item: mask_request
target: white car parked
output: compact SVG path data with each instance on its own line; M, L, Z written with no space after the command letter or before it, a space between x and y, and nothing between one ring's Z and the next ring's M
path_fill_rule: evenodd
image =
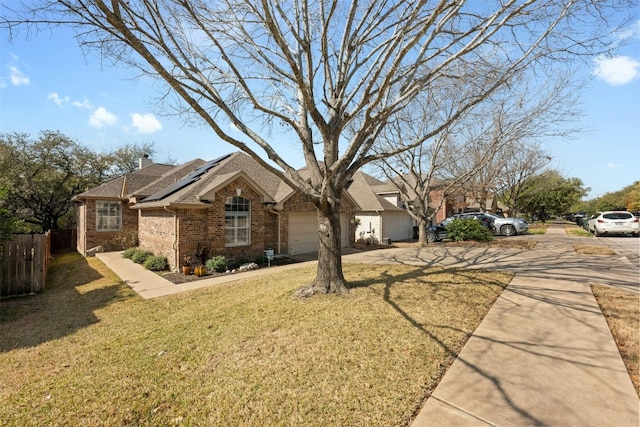
M635 237L640 236L640 218L634 216L631 212L625 211L606 211L597 213L588 220L588 229L597 236L617 234L631 234Z

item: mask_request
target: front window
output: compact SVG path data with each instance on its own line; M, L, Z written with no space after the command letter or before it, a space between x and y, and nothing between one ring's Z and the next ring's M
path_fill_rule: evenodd
M250 200L242 197L229 197L225 204L225 246L238 246L250 244Z
M101 231L117 231L121 229L122 219L121 203L118 201L96 201L96 230Z

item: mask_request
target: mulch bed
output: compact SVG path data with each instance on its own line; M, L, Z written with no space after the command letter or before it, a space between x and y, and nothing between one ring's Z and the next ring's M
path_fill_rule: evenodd
M160 275L167 280L175 284L180 284L217 277L232 274L238 274L236 273L221 273L209 271L204 275L199 277L192 273L190 275L186 275L181 272L168 272L161 272ZM296 263L299 262L289 258L272 259L271 266L284 265ZM260 264L259 267L263 268L267 267L267 264ZM233 271L233 268L229 269Z

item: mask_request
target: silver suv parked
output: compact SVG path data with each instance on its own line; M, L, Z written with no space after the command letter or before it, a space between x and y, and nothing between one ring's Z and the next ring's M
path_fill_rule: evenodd
M528 222L519 218L507 218L486 212L474 212L472 213L468 213L458 214L457 217L462 218L474 218L482 221L486 223L492 223L494 234L497 234L505 236L512 236L523 233L528 232Z

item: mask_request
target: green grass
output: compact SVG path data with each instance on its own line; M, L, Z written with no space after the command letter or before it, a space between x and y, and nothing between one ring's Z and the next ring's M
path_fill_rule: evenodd
M529 223L528 232L528 234L537 235L545 235L548 227L548 223L537 222L535 223Z
M0 310L11 314L0 319L0 425L255 425L336 426L357 425L378 426L407 425L512 276L493 272L470 272L406 266L345 265L345 274L352 286L349 295L342 297L328 295L299 300L292 297L294 290L313 279L315 271L310 267L151 300L142 300L99 261L70 254L53 260L45 293L28 298L1 301Z
M582 237L593 237L593 234L586 230L582 228L576 226L574 227L565 227L565 230L567 234L571 236Z

